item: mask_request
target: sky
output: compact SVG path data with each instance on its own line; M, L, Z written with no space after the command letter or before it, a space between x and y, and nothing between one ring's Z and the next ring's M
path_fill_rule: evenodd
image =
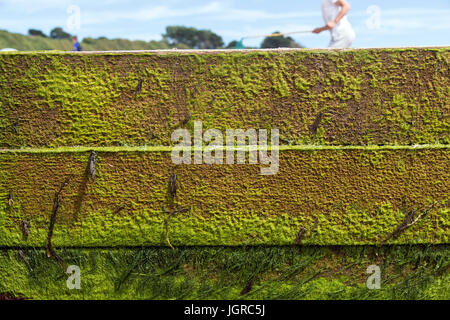
M321 13L321 0L171 0L159 1L123 0L0 0L0 29L26 34L30 28L41 30L47 34L58 25L65 30L82 38L105 36L109 38L124 38L134 40L160 40L167 25L181 25L211 30L223 37L225 43L248 36L269 34L275 31L287 32L311 30L324 24ZM450 0L348 0L352 7L348 17L357 35L353 47L450 46ZM327 31L319 35L311 34L303 34L291 35L295 40L306 47L313 48L327 47L331 36ZM245 46L259 46L263 38L257 38L244 40Z

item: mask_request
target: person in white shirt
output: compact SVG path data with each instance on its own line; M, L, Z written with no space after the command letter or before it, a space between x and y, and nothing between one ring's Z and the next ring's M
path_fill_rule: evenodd
M322 27L314 29L312 32L318 34L325 30L329 30L331 34L331 41L329 45L330 48L349 48L355 39L355 33L352 28L351 25L346 16L350 9L350 4L345 0L323 0L322 7L322 12L323 18L326 24Z

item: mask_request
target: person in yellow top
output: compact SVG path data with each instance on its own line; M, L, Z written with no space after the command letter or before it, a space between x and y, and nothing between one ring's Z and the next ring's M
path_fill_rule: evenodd
M322 14L325 22L325 26L314 29L312 32L318 34L326 30L329 30L331 34L331 40L329 46L331 48L349 48L355 39L355 34L350 23L347 18L347 14L352 6L345 0L323 0L322 5Z

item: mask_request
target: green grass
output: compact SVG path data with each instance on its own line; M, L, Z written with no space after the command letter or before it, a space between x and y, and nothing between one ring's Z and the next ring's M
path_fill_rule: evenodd
M174 250L162 248L76 249L59 249L58 254L69 264L78 265L81 270L81 290L70 290L65 287L67 277L54 259L48 258L42 249L27 249L25 261L18 256L17 249L4 250L0 254L0 293L6 292L35 299L251 299L450 299L450 278L448 272L449 262L448 245L439 246L331 247L242 247L235 248L223 247L185 247ZM366 286L367 275L366 270L369 265L378 265L381 269L381 290L369 290ZM250 280L253 288L247 295L239 294Z
M0 30L0 48L14 48L23 51L46 50L63 50L72 51L72 42L70 39L64 40L59 40L41 37L33 37L16 33L12 33L4 30ZM163 41L132 41L125 39L101 39L85 38L81 44L84 51L98 51L121 50L144 50L167 49L172 47ZM180 49L186 48L183 44Z

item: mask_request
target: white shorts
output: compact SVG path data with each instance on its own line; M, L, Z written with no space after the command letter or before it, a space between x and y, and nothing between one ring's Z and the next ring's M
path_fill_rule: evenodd
M354 32L352 31L350 32L348 32L344 35L337 39L332 38L328 47L331 48L349 48L352 44L354 41L356 36Z

